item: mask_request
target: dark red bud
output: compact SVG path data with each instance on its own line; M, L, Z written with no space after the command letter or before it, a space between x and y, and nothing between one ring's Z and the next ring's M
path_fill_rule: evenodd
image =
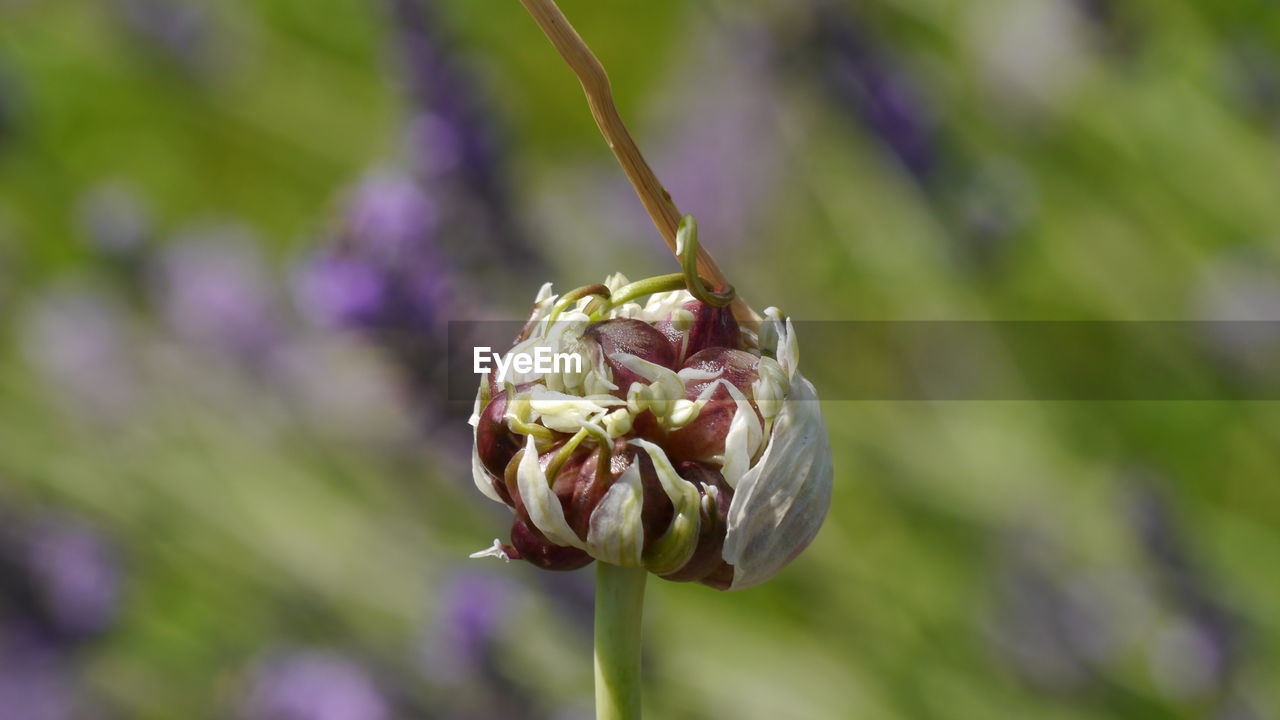
M582 549L552 544L541 532L518 517L513 523L511 535L512 544L520 559L524 560L542 569L560 571L570 571L586 566L594 559Z
M667 531L675 512L674 506L663 488L648 453L630 446L632 462L640 462L640 474L643 491L643 506L642 521L644 536L644 549L646 550Z
M552 490L559 500L563 510L568 513L577 485L576 469L588 454L588 449L579 447L561 467L551 484ZM522 451L512 457L505 470L503 483L506 496L512 500L509 504L520 519L532 523L519 489L518 474L520 462L523 456ZM539 456L539 465L545 473L553 459L558 453L564 441L557 443Z
M702 351L711 348L742 349L742 344L740 328L730 309L726 307L718 308L695 300L683 305L684 309L693 315L693 322L686 331L682 332L673 325L670 317L658 323L656 327L667 339L673 350L677 364Z
M613 483L634 463L638 463L642 490L642 523L646 548L666 532L674 515L674 506L663 488L649 455L622 440L616 440L612 449L607 473L598 476L599 447L580 448L562 466L552 482L552 489L560 501L570 527L584 541L590 531L590 518ZM521 455L517 453L506 468L504 489L512 499L512 506L517 516L512 533L512 544L521 557L548 569L573 569L585 564L576 549L556 546L546 539L531 521L519 491L516 475ZM539 456L540 463L545 470L556 451L555 447Z
M701 463L685 462L676 466L678 474L695 485L702 496L706 497L708 488L713 487L718 490L717 501L710 515L703 508L698 540L694 553L684 567L663 577L668 580L684 582L698 581L723 590L728 586L718 584L727 567L730 584L732 580L732 568L722 560L722 550L727 531L727 514L734 492L724 480L720 472Z
M721 591L728 590L732 585L734 578L734 570L733 566L722 562L716 570L698 580L700 583Z
M570 526L581 539L586 540L589 531L590 517L609 488L627 466L626 452L627 448L625 441L615 440L612 447L607 472L599 473L599 448L577 457L561 471L561 476L573 476L574 488L567 515L567 520Z
M713 393L696 418L685 426L669 434L663 447L673 462L686 461L704 461L724 452L725 439L738 406L727 388L720 385ZM715 377L705 380L691 380L686 383L685 398L695 401L709 385L725 379L742 392L759 415L754 403L751 386L757 378L759 358L745 351L722 348L711 348L698 353L685 362L684 367L714 373Z
M611 486L633 463L638 462L642 491L642 522L646 548L666 531L674 515L674 506L663 488L648 454L620 440L614 442L608 475L597 478L598 449L578 455L564 466L553 485L557 495L561 495L562 487L571 487L571 498L567 501L566 518L574 532L584 541L589 533L591 516Z
M631 371L613 358L616 353L626 353L673 370L676 365L675 356L667 339L651 325L639 320L628 318L616 318L595 323L587 327L584 337L596 343L602 353L602 358L612 371L613 381L619 388L613 394L624 399L629 388L634 382L648 383L649 381Z
M509 461L524 445L524 437L513 432L508 427L504 418L507 407L507 396L504 389L495 393L480 414L476 429L475 439L477 452L483 467L495 479L502 478Z
M722 379L727 380L750 397L752 383L758 378L759 357L746 351L720 347L703 350L691 356L686 360L681 369L691 368L710 373L716 373L716 378L697 381L687 384L687 391L693 392L695 397L707 384Z

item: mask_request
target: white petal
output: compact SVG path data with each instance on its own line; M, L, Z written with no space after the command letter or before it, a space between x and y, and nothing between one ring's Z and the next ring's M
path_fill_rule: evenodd
M499 503L504 502L493 486L492 482L484 468L479 457L476 436L477 430L473 428L472 457L472 465L473 481L477 488L487 497ZM480 409L481 392L477 392L473 416L472 427L477 428Z
M585 376L583 383L583 391L588 394L598 394L611 392L617 390L617 386L607 377L605 373L597 369L594 369Z
M790 383L785 372L777 361L767 356L762 356L759 361L757 378L752 385L752 395L765 421L771 421L780 410L783 402L790 390Z
M640 318L644 313L643 307L637 303L633 302L628 302L611 310L607 316L610 318Z
M747 588L770 578L807 546L817 533L829 509L833 473L828 435L814 387L798 372L792 383L792 392L776 419L768 445L758 463L741 478L729 509L727 534L723 552L724 560L734 566L734 579L731 589Z
M766 318L761 324L758 340L760 349L765 352L772 353L789 380L797 373L799 359L799 350L792 322L775 307L768 307L764 312Z
M575 432L586 422L602 415L606 412L606 408L590 399L544 389L534 389L530 399L530 407L547 428L561 432ZM611 401L617 399L609 396Z
M617 438L631 431L633 424L633 419L627 408L621 408L606 415L604 419L604 428L610 438Z
M686 425L696 419L700 413L701 407L697 402L685 399L681 399L676 401L671 413L669 427L678 429Z
M644 537L642 518L643 502L643 489L637 462L633 462L612 484L592 514L590 520L587 541L588 552L598 560L622 566L637 567L641 565Z
M639 383L634 383L628 390L628 405L636 415L646 409L651 409L660 422L664 422L674 408L675 401L682 398L684 393L684 384L676 373L670 369L645 360L634 355L620 352L613 355L613 359L649 382L649 386L644 386L637 390Z
M603 283L612 293L630 283L626 276L619 272L615 272L607 277Z
M476 486L486 497L499 503L503 503L503 500L494 488L492 481L482 465L475 442L473 440L472 465L473 480Z
M659 575L674 572L685 565L696 549L701 519L701 495L692 483L680 477L664 451L653 443L638 438L630 442L645 450L653 463L656 474L665 492L673 504L675 512L667 531L653 543L645 557L646 567ZM638 461L632 463L632 467L638 466Z
M612 355L613 359L626 368L653 384L662 386L663 392L675 398L683 395L684 384L677 373L663 366L651 362L629 353L619 352Z
M558 545L585 548L584 544L573 531L568 524L559 500L553 491L538 461L538 452L532 435L528 437L524 453L518 467L517 476L518 488L525 507L532 522L550 541Z
M513 421L524 423L533 422L533 413L530 401L533 390L546 389L540 385L525 390L517 392L507 398L503 419L508 422Z
M737 406L725 438L725 449L722 458L722 473L727 484L736 489L741 478L748 472L751 462L763 441L763 429L755 411L740 390L730 382L722 380L716 384L724 384Z
M775 307L767 307L763 313L765 318L760 325L757 337L757 346L762 351L776 355L780 335L784 321L781 311Z
M676 310L682 308L686 304L694 300L693 296L686 290L680 290L663 293L653 294L646 303L639 319L652 323L664 320Z
M478 389L473 405L473 411L468 420L468 424L474 428L478 427L480 413L482 409L481 404L484 386L487 381L487 379L481 381L481 385Z
M778 361L787 376L788 380L792 379L797 371L800 357L798 343L791 319L787 317L785 324L785 333L780 339L777 354Z
M706 381L715 379L720 377L721 372L713 371L695 367L686 367L678 371L677 375L680 380L685 383Z
M470 554L468 558L476 559L492 557L501 559L506 562L510 563L510 558L503 548L500 540L495 538L491 547Z
M696 318L692 312L681 307L672 311L670 318L673 329L682 332L689 330L693 325Z

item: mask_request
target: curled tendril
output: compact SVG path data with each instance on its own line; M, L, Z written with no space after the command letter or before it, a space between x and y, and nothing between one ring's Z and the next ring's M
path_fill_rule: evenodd
M733 301L736 293L730 284L717 291L708 290L697 272L698 240L696 219L691 215L685 215L681 220L677 233L677 249L682 265L683 273L688 291L698 300L715 307L725 307Z
M618 306L647 295L685 289L699 301L715 307L726 307L737 297L734 288L728 284L718 291L708 290L706 283L697 273L696 262L698 250L697 223L693 216L687 214L681 221L677 237L677 248L682 265L682 272L658 276L630 283L610 293L603 285L587 286L567 293L549 317L553 320L572 303L588 295L597 297L585 310L592 319L596 319Z
M685 289L686 285L683 273L673 273L633 282L619 288L609 296L598 310L598 314L606 313L616 307L648 295Z
M736 296L735 289L726 283L720 290L711 290L697 272L698 239L696 219L691 215L686 215L681 220L677 235L677 251L682 267L682 272L653 277L630 283L611 292L603 283L580 287L563 294L547 318L552 323L573 304L586 297L596 298L583 309L592 320L596 320L614 308L643 296L685 288L697 300L714 307L724 307L732 303Z

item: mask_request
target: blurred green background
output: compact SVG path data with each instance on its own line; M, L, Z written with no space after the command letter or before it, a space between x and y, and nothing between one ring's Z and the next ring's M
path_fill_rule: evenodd
M590 718L590 569L560 576L465 556L507 531L508 516L471 486L464 419L439 390L446 320L520 317L542 281L574 288L618 269L635 278L675 269L592 124L575 80L513 0L0 0L0 719L107 718L387 719L392 718ZM622 111L681 209L698 214L706 245L747 300L808 320L1280 320L1280 15L1258 2L1157 3L1153 0L707 0L643 2L564 0L564 9L609 69ZM1280 411L1275 402L831 402L823 405L836 454L835 504L814 546L768 585L735 594L653 580L647 610L646 707L649 718L1272 718L1280 698ZM1263 384L1280 364L1238 363L1240 337L1209 336L1193 377Z

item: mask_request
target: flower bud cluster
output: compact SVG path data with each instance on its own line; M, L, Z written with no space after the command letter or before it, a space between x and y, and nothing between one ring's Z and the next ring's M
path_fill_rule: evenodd
M471 422L474 428L473 477L480 491L515 511L510 540L475 555L524 560L548 570L572 570L596 560L648 570L669 580L699 582L720 589L744 588L770 578L809 544L824 519L830 500L832 470L828 438L814 388L797 370L798 349L792 324L771 307L758 332L740 327L728 308L711 306L683 290L655 293L642 304L632 299L627 279L615 274L603 284L558 298L546 284L537 297L533 312L506 358L545 350L578 358L549 372L512 373L500 382L493 371L481 384Z

